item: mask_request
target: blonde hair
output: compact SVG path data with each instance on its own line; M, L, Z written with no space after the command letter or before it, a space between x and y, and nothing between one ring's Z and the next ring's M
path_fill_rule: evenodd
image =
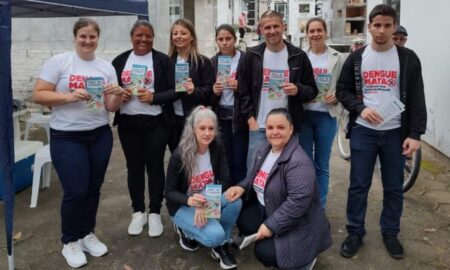
M170 42L168 55L171 57L177 52L176 48L173 42L172 36L174 28L177 25L181 26L187 29L190 33L193 39L192 40L190 46L189 61L192 63L196 66L197 66L199 61L203 61L200 55L198 48L198 43L197 36L195 30L195 28L192 22L186 19L179 19L175 21L171 27L170 34Z

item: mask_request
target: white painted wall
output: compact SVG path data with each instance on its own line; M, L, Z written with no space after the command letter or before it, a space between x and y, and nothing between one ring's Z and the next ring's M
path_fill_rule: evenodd
M426 4L421 0L409 0L401 2L401 15L400 20L402 25L405 26L409 34L406 46L414 50L421 60L422 65L428 116L428 120L427 131L423 139L425 141L449 157L450 157L450 126L449 122L450 108L450 86L449 82L450 66L450 37L449 33L450 25L450 20L447 19L450 8L450 1L431 1Z
M450 10L450 1L431 1L425 4L423 0L406 0L401 2L400 19L401 24L407 29L409 35L406 47L414 50L420 59L422 64L422 73L424 81L426 102L428 115L428 120L426 134L421 138L426 142L450 158L450 125L448 120L450 113L450 85L448 82L448 77L450 73L450 35L447 33L450 28L450 20L444 19L448 17L448 10ZM382 0L368 0L367 16L375 5L382 3ZM367 41L369 45L372 40L369 33Z
M228 0L226 1L222 0L218 0L217 3L217 26L218 26L222 24L230 23L231 18L232 10L229 9L229 5Z

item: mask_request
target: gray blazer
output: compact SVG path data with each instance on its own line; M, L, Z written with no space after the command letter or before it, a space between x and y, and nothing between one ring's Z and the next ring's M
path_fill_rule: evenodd
M298 143L298 138L293 136L284 149L268 175L264 193L265 206L268 217L264 223L274 234L277 262L281 269L297 269L309 263L323 251L329 247L332 243L329 223L321 206L316 179L315 169L311 161ZM266 143L258 149L251 173L246 179L238 184L247 191L247 195L253 195L252 182L263 163L271 148L270 144Z

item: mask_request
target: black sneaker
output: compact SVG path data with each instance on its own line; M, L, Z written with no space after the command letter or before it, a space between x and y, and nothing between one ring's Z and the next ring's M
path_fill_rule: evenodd
M402 246L396 235L383 235L383 241L388 252L391 257L395 259L403 259L404 255L403 247Z
M211 252L212 257L217 260L220 260L220 267L223 269L233 269L237 266L235 258L232 252L228 243L225 244L212 249Z
M175 229L178 234L180 238L179 243L181 247L185 250L190 251L195 251L199 248L199 244L196 240L188 238L183 232L180 228L175 225Z
M360 235L354 234L349 234L343 243L342 243L340 251L340 255L346 258L350 258L354 256L357 252L362 244L362 238Z

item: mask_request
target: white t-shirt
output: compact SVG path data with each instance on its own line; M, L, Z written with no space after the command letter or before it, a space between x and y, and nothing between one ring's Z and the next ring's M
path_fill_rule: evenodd
M133 64L138 65L142 65L147 66L146 75L144 81L144 88L148 91L154 93L154 74L152 52L141 56L131 52L128 58L125 66L122 72L121 77L122 82L125 88L131 84L131 72ZM131 96L130 100L122 104L120 111L121 114L134 115L140 114L147 115L151 115L155 116L161 114L162 110L161 106L157 105L151 105L147 103L139 101L137 96Z
M225 106L233 106L234 104L234 92L232 88L225 87L221 96L221 98L219 104ZM241 54L241 52L237 50L235 55L233 56L231 61L230 76L231 79L236 79L236 74L237 68Z
M273 52L266 48L264 52L263 65L263 83L261 91L259 109L258 111L257 122L260 128L265 128L265 121L268 113L275 108L287 108L287 96L279 85L284 81L285 83L289 82L288 52L286 45L280 52Z
M331 75L328 69L328 52L326 51L322 54L318 55L314 53L310 50L308 54L309 59L313 68L315 80L319 89L319 84L317 80L318 77L324 74L328 74L330 79L331 84ZM312 102L304 104L304 108L307 110L324 112L328 112L328 107L324 102L316 101L317 102ZM322 89L329 89L329 84L328 86L320 84L322 87Z
M117 83L117 79L115 71L112 65L108 62L98 57L90 61L86 61L82 59L74 52L68 52L56 55L46 61L42 68L39 78L56 85L55 91L61 93L67 93L78 88L85 89L85 79L89 77L102 77L105 84L110 83ZM60 105L52 107L52 114L50 122L50 127L57 130L68 131L78 131L91 130L109 123L109 114L104 108L99 111L94 111L88 110L87 101L79 101L77 102Z
M182 104L181 99L179 99L173 102L174 110L175 115L182 116L184 116L184 113ZM186 60L181 58L178 55L177 60L177 62L178 64L183 63L187 63L187 61Z
M263 163L255 178L253 182L253 187L256 193L258 201L259 201L261 205L265 206L264 199L264 192L267 179L269 174L272 169L273 166L279 157L281 153L281 152L274 153L270 151Z
M196 167L190 180L188 191L188 196L196 193L200 193L205 189L206 185L214 183L214 172L213 172L210 158L210 154L209 150L203 154L196 154Z
M394 96L398 99L400 99L400 65L396 46L392 46L392 48L383 52L378 52L372 49L371 46L367 46L362 55L362 67L361 65L362 80L363 102L366 107L370 107L375 109L382 107L383 104ZM377 130L389 130L401 127L401 114L380 126L374 126L366 121L360 116L357 118L356 123L369 128Z

